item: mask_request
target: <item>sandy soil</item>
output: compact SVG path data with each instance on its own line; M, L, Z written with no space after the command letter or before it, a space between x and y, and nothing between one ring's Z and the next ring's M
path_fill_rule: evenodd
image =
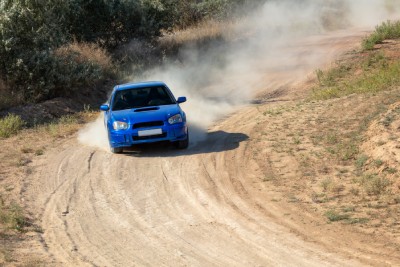
M148 146L119 155L79 144L75 136L52 146L44 155L35 159L30 165L32 172L21 189L25 204L31 214L35 214L43 231L32 248L50 258L49 265L80 266L332 266L395 265L400 262L400 252L385 246L385 241L378 237L355 231L349 226L327 223L297 201L275 201L284 198L294 200L272 183L267 183L263 180L266 174L280 168L284 177L299 177L299 165L289 157L282 158L280 167L276 165L277 154L268 151L268 143L256 142L262 126L270 122L259 111L284 106L292 106L304 97L309 87L311 76L295 74L296 68L288 66L277 66L266 73L258 95L253 104L246 106L210 127L206 141L191 145L187 151L178 151L168 147ZM311 74L315 68L327 66L339 55L356 48L365 32L356 29L352 31L334 33L305 40L294 54L307 58L314 50L326 54L325 61L302 67ZM284 128L272 130L274 125L269 125L274 134L283 136ZM293 117L284 117L301 126L304 122Z

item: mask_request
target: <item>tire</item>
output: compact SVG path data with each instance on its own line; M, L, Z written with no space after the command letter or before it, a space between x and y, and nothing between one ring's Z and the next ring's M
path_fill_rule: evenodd
M176 148L181 149L187 149L189 145L189 134L188 132L187 137L185 140L177 141L175 144Z
M116 148L111 147L110 149L112 153L117 154L119 154L123 152L123 148L121 147L114 147Z

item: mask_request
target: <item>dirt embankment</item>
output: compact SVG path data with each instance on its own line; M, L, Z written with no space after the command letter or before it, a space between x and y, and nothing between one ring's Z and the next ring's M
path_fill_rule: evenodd
M109 152L79 144L74 133L52 144L37 137L29 144L17 137L5 140L1 145L16 153L24 146L32 149L25 154L28 160L12 175L13 168L4 169L1 184L16 184L15 189L8 190L18 196L41 230L31 232L16 256L22 262L37 261L56 266L124 266L128 265L199 266L323 266L396 265L400 260L399 247L398 204L387 198L387 215L382 214L383 209L367 205L373 201L381 205L387 195L378 198L363 192L360 183L355 180L357 172L364 171L378 159L383 162L376 170L383 172L398 162L398 103L389 103L400 96L398 90L365 96L354 95L327 101L304 101L314 81L312 75L294 79L293 69L279 65L269 70L260 89L259 96L254 102L210 127L205 141L193 145L186 151L178 151L165 147L152 146L138 149L122 155L114 155ZM350 33L341 32L308 40L298 47L298 57L305 56L317 47L326 53L326 61L320 66L306 66L311 74L315 68L331 63L337 56L355 48L364 34L361 30ZM355 144L361 148L356 154L366 154L368 158L361 167L339 155L350 153ZM356 143L347 143L355 134L366 137ZM390 107L384 112L376 113L374 108L383 104ZM367 122L368 128L360 131L360 125ZM379 223L367 217L374 213ZM372 113L377 114L368 121L364 118ZM22 250L28 246L34 253ZM331 220L336 214L341 220ZM43 153L36 152L45 147Z

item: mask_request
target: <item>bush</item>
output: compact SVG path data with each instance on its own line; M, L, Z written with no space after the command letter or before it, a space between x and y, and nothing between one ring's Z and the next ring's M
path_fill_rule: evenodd
M372 50L376 44L382 43L384 40L391 39L395 39L400 38L400 21L393 22L389 21L387 21L376 27L375 31L369 36L363 40L362 45L363 49L366 50Z
M195 0L176 1L172 0L72 0L68 1L58 0L37 1L29 0L1 0L0 5L0 78L5 84L6 92L0 91L1 98L0 109L8 107L13 105L12 99L21 99L25 101L36 102L59 96L65 96L87 87L114 74L110 66L111 60L106 51L111 52L134 39L145 40L145 43L155 43L154 38L160 36L162 30L169 31L177 27L183 28L207 18L223 19L229 17L238 6L255 2L259 3L264 1L234 0L205 0L201 1ZM17 97L11 98L10 94Z
M390 180L385 177L381 177L377 175L369 174L367 174L362 177L361 177L359 181L360 185L364 188L365 192L369 195L380 195L387 192L389 186L392 184Z
M25 123L21 118L20 116L10 114L5 117L6 118L0 119L0 137L7 138L15 134L16 134L24 127Z
M51 56L53 58L56 69L49 78L52 78L53 87L53 91L49 91L48 95L51 97L62 95L69 95L78 92L85 93L89 93L93 86L100 83L106 79L114 76L115 72L111 57L104 49L95 44L73 42L56 49Z
M329 220L330 222L334 222L343 220L347 220L351 217L347 214L342 214L337 212L333 210L328 210L325 214L325 215Z
M0 198L0 225L4 225L6 229L16 230L20 232L23 232L25 227L29 225L28 224L27 220L24 216L22 208L17 204L16 203L12 203L9 207L5 207L4 203Z

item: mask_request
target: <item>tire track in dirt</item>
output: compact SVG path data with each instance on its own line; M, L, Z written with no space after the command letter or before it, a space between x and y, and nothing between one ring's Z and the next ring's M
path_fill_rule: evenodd
M238 157L241 162L243 150L236 150L177 156L166 160L163 153L169 154L174 152L161 152L160 157L153 156L144 158L126 155L116 157L106 152L98 151L93 155L91 172L87 173L87 159L92 154L88 148L71 148L68 160L60 161L67 165L63 177L70 177L60 185L46 205L43 215L44 238L49 246L49 250L58 261L67 265L104 265L108 266L137 265L224 265L240 266L265 264L270 265L293 263L300 266L317 266L327 256L274 223L254 209L254 204L238 176L246 177L242 171L231 173L226 169L232 167L228 159ZM340 260L335 256L325 263L328 265L345 265L346 261ZM215 139L213 147L224 146L225 140ZM209 175L203 173L204 168L208 169ZM69 207L68 213L64 217L65 208ZM217 195L221 195L220 201L215 201ZM213 182L210 189L210 177Z
M256 107L247 107L212 127L205 142L193 146L186 151L178 151L155 146L121 155L113 155L107 152L87 147L81 147L75 140L71 140L49 152L44 160L36 165L37 172L27 193L33 210L41 215L44 239L55 265L82 266L272 266L355 266L362 264L345 253L338 254L338 250L307 241L297 232L293 232L295 222L284 219L284 213L279 206L271 201L271 189L265 187L260 178L264 174L251 156L255 149L249 145L254 129L258 122L254 120L257 111ZM294 83L286 84L292 73L279 71L278 75L271 73L266 82L264 92L273 92L278 88L287 92L279 97L297 97L303 92L291 92ZM349 49L348 40L357 40L362 33L349 36L339 36L335 44L326 41L325 45L331 47L327 60L340 51ZM303 47L306 52L313 48L310 43Z

